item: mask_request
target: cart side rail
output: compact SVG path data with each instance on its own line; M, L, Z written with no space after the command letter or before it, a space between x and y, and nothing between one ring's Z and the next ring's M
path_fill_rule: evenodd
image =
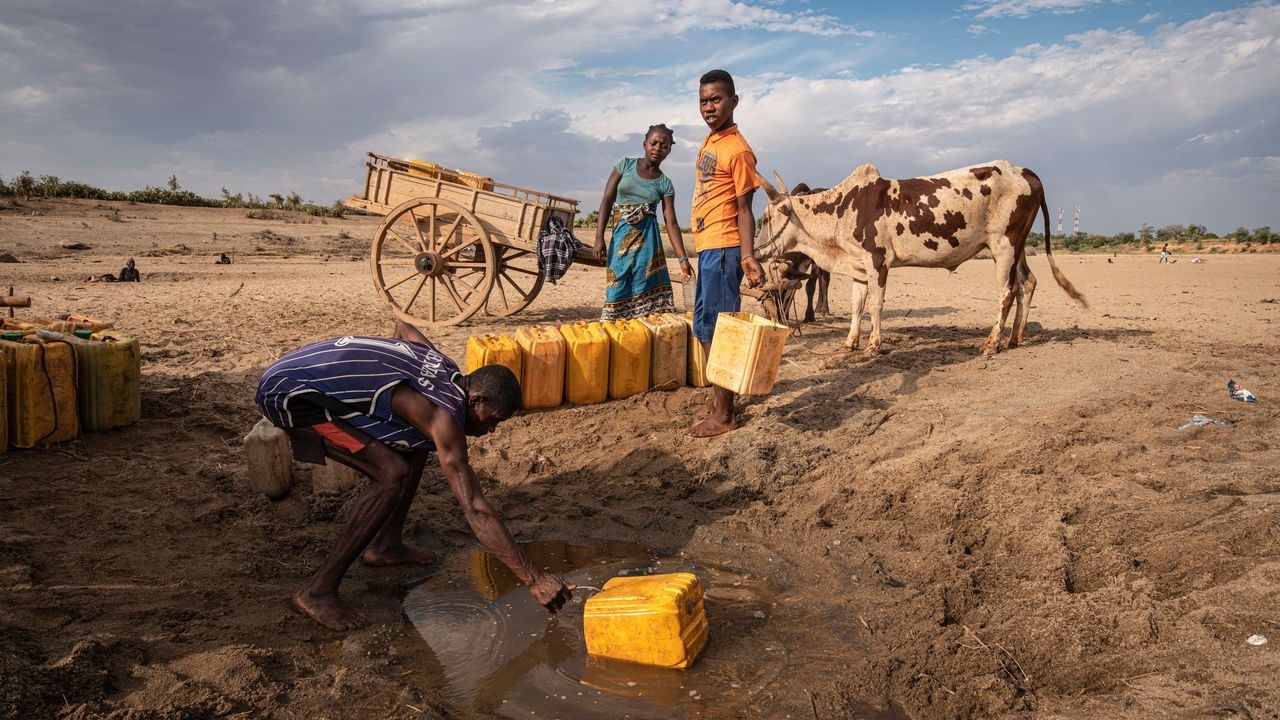
M482 188L444 178L457 178L461 172L445 168L436 168L434 175L410 173L410 162L368 152L366 181L363 194L348 197L343 204L364 210L386 214L405 201L424 197L448 200L472 212L491 235L494 242L532 248L550 216L555 215L571 226L579 204L576 200L519 187L485 180Z

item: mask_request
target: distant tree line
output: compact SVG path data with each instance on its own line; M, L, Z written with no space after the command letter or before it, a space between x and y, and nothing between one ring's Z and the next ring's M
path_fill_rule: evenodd
M109 191L80 182L63 180L53 175L34 176L24 169L20 174L7 181L0 174L0 198L29 200L33 197L105 200L198 207L213 207L263 209L273 208L294 210L321 217L342 217L349 210L337 202L327 206L303 201L298 193L292 192L287 195L272 193L263 198L251 193L232 193L223 186L220 199L207 198L181 188L176 175L171 175L165 187L146 186L143 190L125 191Z
M1203 225L1191 224L1187 225L1175 224L1157 228L1145 223L1137 233L1123 232L1111 236L1081 232L1069 235L1053 235L1051 239L1055 246L1071 251L1081 251L1105 249L1125 250L1141 248L1151 252L1166 243L1178 245L1191 242L1197 250L1203 249L1206 242L1223 241L1246 246L1280 244L1280 235L1267 226L1249 230L1241 226L1222 237L1209 231ZM1028 239L1028 245L1034 247L1041 245L1044 237L1042 233L1032 232Z

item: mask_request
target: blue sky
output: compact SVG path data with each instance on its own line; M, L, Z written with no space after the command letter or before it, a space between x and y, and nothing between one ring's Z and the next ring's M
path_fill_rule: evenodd
M765 0L582 0L483 2L472 0L116 0L110 4L56 0L0 0L0 174L9 179L23 169L123 190L164 183L172 173L194 192L298 193L323 204L359 190L364 151L422 158L580 200L582 213L595 209L605 179L618 156L639 153L642 130L661 121L676 129L677 145L664 167L677 189L678 214L687 219L693 154L706 130L696 111L697 77L719 66L734 73L742 100L736 117L767 175L777 170L788 183L835 184L861 163L874 163L887 178L925 175L1000 157L1033 169L1044 179L1051 211L1081 205L1083 231L1135 231L1143 224L1199 223L1220 234L1239 226L1280 228L1280 7L1275 3L1083 0L962 0L901 3L836 3Z

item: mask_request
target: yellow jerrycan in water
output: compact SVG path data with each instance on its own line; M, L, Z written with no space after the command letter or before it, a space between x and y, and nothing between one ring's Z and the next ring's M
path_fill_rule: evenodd
M466 349L466 373L470 374L484 365L502 365L508 367L519 380L522 374L521 351L513 338L504 334L487 334L469 336Z
M708 625L705 614L702 588L696 576L690 572L640 576L621 576L612 578L584 604L583 615L585 644L589 655L668 668L687 668L697 657L708 637Z
M94 432L123 427L138 421L141 413L140 388L140 354L138 341L109 330L89 334L87 330L78 330L73 334L62 333L62 338L71 343L75 350L77 370L77 397L82 431Z
M564 394L566 341L560 333L548 328L536 325L516 331L514 338L521 351L522 374L520 378L524 409L540 409L557 407L563 402Z
M705 387L709 385L706 374L707 349L694 334L692 312L686 312L681 317L686 327L687 356L686 360L688 384L693 387Z
M651 333L650 387L662 390L673 390L684 385L686 381L687 351L686 347L688 332L685 322L674 313L654 313L639 319Z
M601 323L579 321L560 325L559 330L566 343L564 399L572 404L588 404L602 402L608 398L610 358L610 340Z
M602 323L610 340L610 364L609 395L610 399L621 399L641 393L648 389L652 339L649 330L637 320L617 320Z
M292 453L290 443L286 434L264 417L251 430L244 438L244 452L246 461L248 484L251 491L260 492L272 499L277 499L287 494L292 484Z
M0 336L0 348L6 368L6 403L9 446L27 448L74 439L79 433L76 393L76 363L72 344L54 339L41 339L35 336L23 336L6 332Z

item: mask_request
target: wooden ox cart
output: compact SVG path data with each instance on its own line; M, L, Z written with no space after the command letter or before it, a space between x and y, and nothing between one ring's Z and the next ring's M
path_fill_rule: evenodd
M528 306L541 290L544 280L535 251L536 241L553 216L561 219L567 228L572 228L579 201L492 181L488 178L435 165L367 153L364 193L345 198L343 205L385 215L374 236L370 256L370 270L376 290L398 318L417 325L457 325L483 310L490 315L506 317ZM598 265L587 246L578 251L574 261Z

